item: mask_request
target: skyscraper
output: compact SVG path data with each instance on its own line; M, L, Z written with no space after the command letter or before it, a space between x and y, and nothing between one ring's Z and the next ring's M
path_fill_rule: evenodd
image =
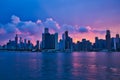
M111 49L111 37L110 30L106 30L106 49L110 51Z
M119 34L116 34L116 48L117 50L120 49L120 39Z
M40 47L40 43L38 39L36 42L36 50L39 51Z
M47 28L46 27L44 33L49 33L49 29Z
M27 50L27 41L28 40L24 39L24 49Z
M49 29L47 28L45 28L45 30L43 34L42 35L42 49L44 50L53 49L57 49L58 45L58 33L52 34L49 33Z
M66 32L62 35L63 41L63 45L65 46L63 46L65 50L72 50L72 49L73 45L72 47L73 41L72 43L72 38L69 37L68 32L69 31L64 31Z
M49 30L50 29L46 28L44 29L44 33L42 33L42 49L49 49L50 47L50 40L49 42L50 38L50 35Z
M15 39L15 43L18 44L18 35L16 33Z
M68 31L65 31L65 39L69 38L68 37Z
M53 34L55 35L55 49L58 50L58 33Z
M98 37L95 37L95 49L98 50L99 48L99 41Z
M18 35L16 33L15 40L15 47L17 50L18 46Z
M30 52L33 48L33 45L29 39L28 42L27 47Z
M23 41L22 40L22 37L20 37L20 45Z

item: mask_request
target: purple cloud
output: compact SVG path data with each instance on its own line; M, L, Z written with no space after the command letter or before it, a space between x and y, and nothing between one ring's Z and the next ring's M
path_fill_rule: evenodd
M84 26L80 26L82 27L79 27L78 31L81 33L86 33L90 31L91 31L91 27L87 26L88 27Z
M105 34L107 32L104 30L93 30L92 32L94 33Z
M43 22L44 27L50 28L51 29L56 32L57 31L59 31L60 27L59 23L58 23L51 18L47 18L45 22Z
M97 34L95 33L101 34L105 34L107 32L104 30L100 30L94 29L89 26L81 26L83 27L79 27L78 32L83 33L87 33L91 32Z
M20 22L20 18L14 15L12 15L11 19L13 23L15 23L16 24Z
M0 39L0 41L1 39L0 44L3 44L1 43L9 40L7 39L13 39L15 35L16 34L20 34L18 35L24 38L29 39L36 41L37 40L41 40L41 36L42 38L41 34L42 34L45 27L47 27L51 30L49 31L58 32L60 34L64 32L66 30L68 30L70 34L84 33L88 33L90 32L102 34L106 32L105 31L92 29L90 26L76 26L65 24L64 23L61 27L58 22L57 22L51 18L46 19L46 20L47 21L43 22L40 20L35 21L37 22L29 21L21 21L20 18L14 15L11 18L11 22L6 24L0 24L0 37L1 35Z

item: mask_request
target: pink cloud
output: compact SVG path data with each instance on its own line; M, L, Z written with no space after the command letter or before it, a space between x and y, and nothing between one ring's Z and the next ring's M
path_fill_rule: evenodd
M0 25L0 34L2 37L0 39L1 41L2 39L1 44L4 40L4 42L6 41L7 43L8 39L14 39L15 34L20 34L18 35L24 38L32 40L32 42L34 42L35 44L36 40L41 40L43 31L44 31L44 28L47 27L49 28L51 33L53 33L58 32L59 34L60 37L64 31L68 30L70 35L75 39L74 41L81 39L83 38L77 36L81 35L81 36L83 35L88 37L87 34L88 33L92 35L97 33L98 34L104 33L104 31L102 30L93 29L92 27L88 26L84 26L74 25L76 26L72 25L64 24L62 26L57 22L51 18L47 18L45 22L42 22L42 21L38 19L36 22L30 21L21 21L20 18L14 15L11 18L12 22L11 20L11 23L4 24Z

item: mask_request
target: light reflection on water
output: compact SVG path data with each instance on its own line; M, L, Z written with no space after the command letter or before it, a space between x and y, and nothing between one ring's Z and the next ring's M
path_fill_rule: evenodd
M94 52L88 53L90 52L82 52L64 53L41 53L23 52L0 52L0 80L120 80L120 53L110 53Z

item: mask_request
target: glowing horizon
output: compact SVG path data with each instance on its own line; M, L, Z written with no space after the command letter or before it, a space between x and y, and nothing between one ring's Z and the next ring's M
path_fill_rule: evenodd
M94 43L95 39L95 37L99 37L99 39L105 39L105 34L107 29L105 30L93 29L92 27L88 26L82 26L74 25L76 26L70 25L65 24L61 26L60 26L58 22L55 21L51 18L47 18L45 22L42 22L44 21L38 19L36 22L30 21L20 21L22 20L18 17L14 15L11 17L11 21L10 23L2 24L0 25L2 26L0 30L1 33L0 34L3 34L0 36L5 36L1 38L3 38L3 43L2 41L0 42L2 45L9 41L10 40L14 40L15 34L17 34L20 36L18 37L23 37L23 39L31 40L31 42L35 45L37 40L41 41L42 37L42 33L44 33L44 29L45 27L49 28L50 35L51 34L58 33L58 40L59 40L63 37L61 37L63 33L67 30L69 32L69 36L73 39L73 42L81 41L83 39L90 40L90 42ZM115 30L111 31L111 37L116 37L114 36L118 33L112 32Z
M49 0L51 1L45 0L22 0L18 1L14 0L10 1L1 0L0 3L0 8L1 6L0 13L0 44L2 44L6 42L10 39L13 40L15 34L18 33L21 37L26 38L31 40L35 43L36 40L40 40L41 42L41 36L43 31L45 27L48 27L50 29L50 33L58 32L59 34L59 40L61 37L62 33L67 30L69 31L69 35L72 37L74 42L81 41L82 38L87 38L85 39L92 41L90 42L94 42L94 39L96 36L103 39L105 38L105 32L108 28L111 32L111 36L114 37L115 37L116 34L120 34L120 8L119 10L120 4L120 0L92 0L94 1L86 0Z

